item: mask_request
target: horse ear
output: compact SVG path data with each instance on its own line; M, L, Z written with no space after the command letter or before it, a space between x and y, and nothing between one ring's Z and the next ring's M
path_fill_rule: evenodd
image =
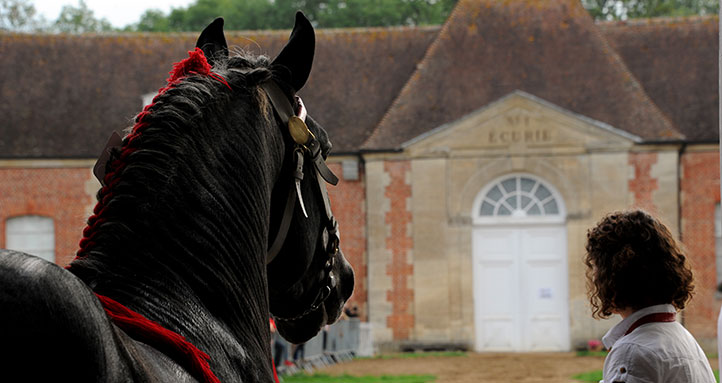
M215 67L216 59L224 59L228 57L228 49L225 37L223 32L224 18L219 17L209 24L202 32L197 40L196 47L201 49L210 65Z
M295 91L299 91L306 82L310 74L314 55L315 45L315 36L313 27L309 21L299 10L296 14L295 24L290 36L289 40L286 45L272 63L277 75L281 76L286 81L293 87Z

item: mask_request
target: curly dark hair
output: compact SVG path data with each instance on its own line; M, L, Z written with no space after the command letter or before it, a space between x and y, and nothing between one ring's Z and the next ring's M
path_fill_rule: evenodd
M665 225L649 214L641 210L633 210L610 213L587 233L586 254L585 258L588 293L594 318L607 318L616 311L628 308L636 310L656 304L672 304L680 311L691 298L694 289L692 272L686 261L686 257L682 249Z

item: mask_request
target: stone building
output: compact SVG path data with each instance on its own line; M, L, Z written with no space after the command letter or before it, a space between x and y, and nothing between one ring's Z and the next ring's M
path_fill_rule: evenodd
M595 23L576 0L532 1L461 0L442 27L377 28L317 31L317 53L312 76L302 94L311 114L327 128L334 144L332 167L342 182L330 192L342 229L342 245L358 276L353 301L360 306L362 318L373 324L374 343L379 349L460 347L481 351L569 350L601 336L616 320L593 321L587 302L583 261L586 230L607 212L637 206L658 215L684 243L696 274L696 297L682 315L682 321L706 349L714 350L719 306L716 239L722 237L719 221L719 177L717 68L718 18L702 17ZM161 87L168 71L193 46L196 34L85 36L0 34L0 114L0 247L24 246L63 265L72 259L98 185L89 170L111 131L125 129L142 106L141 97ZM229 45L273 56L288 36L286 32L228 33Z

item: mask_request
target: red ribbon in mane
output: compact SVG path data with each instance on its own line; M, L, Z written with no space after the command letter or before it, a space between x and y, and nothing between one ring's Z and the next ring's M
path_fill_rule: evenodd
M171 77L167 79L168 84L170 85L182 78L192 74L207 75L221 82L231 89L231 87L223 77L215 73L211 72L211 66L208 62L203 52L200 48L196 47L193 51L188 51L189 57L175 64L172 71L170 72Z
M205 353L186 340L183 336L167 329L108 297L96 294L107 314L116 325L134 339L147 343L170 357L182 366L187 369L189 373L201 382L221 383L210 368L208 361L210 357Z
M88 220L88 224L83 231L83 237L80 242L80 248L76 255L76 259L84 256L88 249L95 244L93 238L99 226L105 222L103 215L105 207L113 195L112 188L119 180L114 180L115 174L120 172L124 166L123 162L128 155L136 150L132 143L148 125L143 119L150 114L150 110L158 97L179 83L181 79L193 74L206 75L222 83L231 89L227 81L221 76L213 72L202 50L196 47L193 51L188 51L189 57L174 64L173 69L169 72L170 76L167 80L167 85L159 90L157 95L153 99L152 103L144 107L143 111L136 116L136 122L131 131L125 139L125 144L122 148L120 159L115 160L118 164L113 171L106 174L103 181L105 185L100 192L101 197L93 210L93 214Z

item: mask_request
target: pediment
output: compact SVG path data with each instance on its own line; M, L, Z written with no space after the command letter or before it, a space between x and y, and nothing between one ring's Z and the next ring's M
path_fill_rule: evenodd
M501 154L574 153L597 151L624 151L642 139L606 124L572 112L524 92L516 91L458 120L435 129L404 144L404 149L413 156L426 156L452 153L456 155L470 154L485 155Z

